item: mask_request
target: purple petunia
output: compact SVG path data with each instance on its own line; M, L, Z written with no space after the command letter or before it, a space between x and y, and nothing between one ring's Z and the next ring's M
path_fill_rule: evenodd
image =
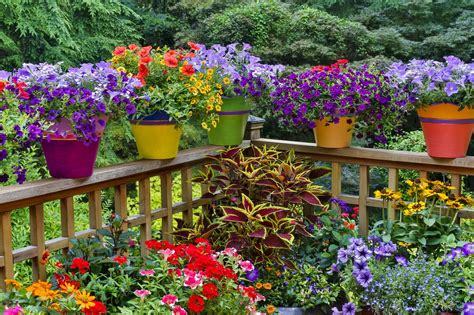
M466 304L465 302L463 309L464 315L474 315L474 302L467 302Z
M395 259L397 263L403 266L407 266L408 264L408 262L406 258L402 256L395 256Z
M342 314L345 315L355 315L356 309L355 305L353 303L349 302L347 303L345 303L342 308Z
M373 277L372 273L367 269L365 269L357 273L356 274L355 276L357 281L362 287L367 288L371 281L372 281Z
M462 248L462 252L464 256L474 255L474 243L466 243Z
M258 269L256 268L255 267L252 271L248 271L246 274L246 279L252 282L256 281L258 279L259 273Z

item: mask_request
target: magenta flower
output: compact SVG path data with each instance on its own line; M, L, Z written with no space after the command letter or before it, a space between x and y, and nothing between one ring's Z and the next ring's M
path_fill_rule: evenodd
M17 315L24 314L23 309L21 306L18 305L13 308L6 308L4 312L3 311L3 315Z
M249 272L254 270L254 265L249 261L242 261L238 262L240 266L244 271Z
M163 305L168 305L172 307L173 307L176 302L178 301L178 297L174 295L170 294L167 294L162 298L161 303Z
M173 309L173 310L172 314L175 315L186 315L188 314L186 310L179 306L175 306Z

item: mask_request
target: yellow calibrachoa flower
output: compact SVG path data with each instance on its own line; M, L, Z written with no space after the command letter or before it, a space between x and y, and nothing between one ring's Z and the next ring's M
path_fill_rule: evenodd
M267 305L266 310L268 313L268 314L272 314L276 311L276 307L272 305Z
M212 123L211 123L214 128L218 127L217 126L217 121L213 120L212 119Z
M194 75L193 74L190 78L191 83L192 82L196 82L197 80L196 76Z
M198 96L198 89L196 87L193 87L189 88L190 93L196 96L197 94Z
M77 305L81 306L82 309L86 309L91 308L95 306L95 301L94 303L95 297L90 295L90 293L84 290L80 291L77 291L74 296L74 297L76 301Z
M223 83L227 85L231 83L231 80L227 77L226 76L223 80Z
M206 122L202 122L201 125L203 129L208 129L208 126Z
M220 112L222 109L220 105L216 105L215 108L217 112Z
M123 67L119 67L115 69L120 72L127 73L127 70Z
M214 107L212 104L208 104L210 105L207 105L206 109L208 110L206 111L212 111Z
M267 290L271 290L272 288L272 284L270 283L264 283L263 286L263 288Z
M16 289L20 289L22 287L21 283L20 283L17 281L13 279L5 279L4 281L7 286L9 285L15 288Z
M188 117L192 117L193 113L194 112L190 111L188 113Z
M207 70L207 76L212 76L214 73L214 69L210 68L208 69Z
M261 289L263 286L263 284L259 282L258 281L255 285L256 290L257 289Z

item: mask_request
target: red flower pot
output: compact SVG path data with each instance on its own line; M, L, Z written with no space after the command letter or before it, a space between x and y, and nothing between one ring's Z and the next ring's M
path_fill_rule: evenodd
M437 158L457 158L466 156L472 133L474 129L474 109L464 109L460 111L458 105L447 103L441 103L418 109L418 113L422 127L427 147L428 155Z

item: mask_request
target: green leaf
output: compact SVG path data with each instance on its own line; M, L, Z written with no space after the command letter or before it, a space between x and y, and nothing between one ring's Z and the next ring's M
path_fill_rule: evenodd
M426 240L424 237L422 238L421 238L417 241L424 246L426 246L427 241Z
M436 219L434 218L424 218L423 221L427 226L431 227L436 221Z

